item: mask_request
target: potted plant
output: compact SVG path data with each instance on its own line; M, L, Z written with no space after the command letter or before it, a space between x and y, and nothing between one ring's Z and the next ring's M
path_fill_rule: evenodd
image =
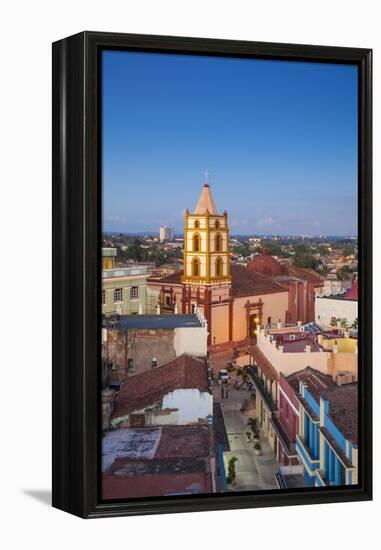
M260 432L258 421L258 418L254 417L250 417L248 421L248 425L251 430L253 434L254 440L259 440Z
M260 456L261 454L261 446L259 442L256 442L254 445L254 451L255 455Z
M250 442L251 438L251 432L249 431L246 432L247 441Z
M227 484L229 489L231 489L234 481L236 477L235 466L236 461L238 460L237 457L233 456L229 459L228 463L228 467Z

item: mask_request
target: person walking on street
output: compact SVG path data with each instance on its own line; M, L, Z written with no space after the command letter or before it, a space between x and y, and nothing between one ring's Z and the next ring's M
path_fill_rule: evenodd
M227 387L225 391L225 398L227 399L229 396L229 388Z
M224 399L224 385L222 385L221 388L221 398Z

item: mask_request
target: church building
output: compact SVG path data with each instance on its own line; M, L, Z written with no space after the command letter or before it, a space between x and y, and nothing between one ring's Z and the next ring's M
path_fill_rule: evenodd
M228 343L243 343L255 335L257 326L280 322L285 323L287 318L289 299L289 291L287 286L272 278L240 265L231 264L229 250L229 228L227 212L219 213L212 196L209 183L205 183L195 209L191 213L186 209L184 231L184 269L162 278L149 277L147 281L150 289L157 294L161 313L192 313L197 305L201 309L208 323L208 346Z

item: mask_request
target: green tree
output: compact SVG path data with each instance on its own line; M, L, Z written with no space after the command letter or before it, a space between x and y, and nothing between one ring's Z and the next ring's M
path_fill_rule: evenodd
M302 254L296 254L293 259L293 264L295 267L308 268L316 270L320 264L319 263L315 257L311 254L304 253Z
M328 256L330 252L329 251L328 247L319 245L317 248L317 252L322 256Z
M137 261L142 261L143 259L143 255L144 255L140 240L137 237L133 242L128 248L126 252L126 255L127 259L131 259Z
M337 276L338 280L345 280L349 278L349 276L352 272L351 268L349 266L345 265L339 270L338 269Z
M355 254L355 250L354 247L350 246L345 246L342 251L342 255L345 256L350 256Z

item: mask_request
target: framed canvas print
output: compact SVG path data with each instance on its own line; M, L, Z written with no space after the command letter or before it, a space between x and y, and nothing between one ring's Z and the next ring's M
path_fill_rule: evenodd
M371 255L371 50L363 49L86 32L53 43L53 506L83 517L90 517L369 500L372 494Z

